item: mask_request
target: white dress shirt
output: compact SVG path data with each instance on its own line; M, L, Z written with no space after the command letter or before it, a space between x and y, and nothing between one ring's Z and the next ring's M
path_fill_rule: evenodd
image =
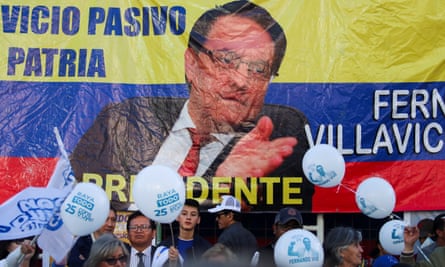
M182 109L179 117L168 136L162 145L152 165L158 164L170 167L175 170L179 169L187 155L192 143L189 132L186 128L196 128L188 112L187 106L189 102L188 99ZM234 136L233 134L228 134L212 133L211 135L215 137L215 141L211 142L200 149L200 160L198 168L195 175L198 176L202 176L218 155Z
M130 263L129 267L137 267L137 266L139 262L139 257L137 254L139 251L132 247L130 253ZM149 246L143 251L141 252L144 253L143 259L145 267L151 267L151 246Z

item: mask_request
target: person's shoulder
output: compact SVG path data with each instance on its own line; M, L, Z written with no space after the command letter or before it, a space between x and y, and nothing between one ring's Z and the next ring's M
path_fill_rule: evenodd
M131 248L132 248L131 244L128 243L123 241L122 243L123 243L129 254L130 252L131 254Z
M430 245L426 246L423 248L421 249L425 252L431 253L432 252L438 247L436 242L431 243Z
M169 236L168 237L162 240L156 247L165 247L169 248L172 244L172 238L173 237ZM175 242L177 242L178 238L177 236L174 236Z
M274 131L272 135L275 137L282 136L293 135L302 137L305 135L304 128L305 125L309 124L308 120L304 113L292 107L280 105L265 104L267 105L264 105L259 117L264 116L268 116L272 121L274 125ZM300 138L303 140L306 138Z
M93 241L90 235L86 235L84 236L80 236L77 240L74 246L87 245L92 245Z
M445 246L438 246L433 250L432 254L441 255L442 258L445 259Z
M389 254L385 255L382 255L376 258L373 264L373 267L380 267L391 266L399 262L398 259L391 255L387 255Z
M277 116L283 115L286 117L290 116L298 118L298 119L306 121L307 120L305 114L301 111L296 108L290 106L275 104L265 104L261 112L262 114L267 115L273 118Z
M115 121L123 121L127 120L131 121L135 118L139 119L135 121L143 120L153 122L153 118L156 118L161 121L170 121L176 119L179 113L187 99L182 98L162 97L149 97L141 96L137 97L129 98L119 102L110 103L101 109L100 113L96 118L100 121L104 121L108 124L110 120Z
M155 97L141 96L137 96L139 97L134 97L126 99L120 102L115 102L111 103L104 108L117 108L137 106L147 107L148 106L160 106L165 108L166 107L178 105L181 106L185 103L187 99L186 98L166 97Z
M198 244L210 247L212 244L206 239L202 236L200 235L195 235L194 238L194 242L197 242Z
M273 246L273 242L272 242L270 243L269 243L266 245L259 248L259 251L262 252L269 251L273 251L274 247Z
M434 250L430 255L429 257L431 260L433 264L433 266L445 266L445 247L443 246L439 246L434 249Z

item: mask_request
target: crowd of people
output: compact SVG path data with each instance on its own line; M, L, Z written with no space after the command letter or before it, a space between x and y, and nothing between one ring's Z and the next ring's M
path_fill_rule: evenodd
M60 263L53 262L53 267L76 267L80 266L91 267L123 266L136 267L181 267L194 266L205 267L209 266L270 267L277 266L274 256L275 245L282 235L293 229L304 229L302 213L292 207L285 207L277 212L271 229L274 237L270 244L259 247L255 235L242 225L242 216L241 202L232 195L224 195L220 204L207 211L215 215L215 221L220 233L217 240L212 244L198 232L202 212L199 202L193 199L186 199L183 207L176 219L179 229L172 236L164 235L162 242L155 242L157 229L155 221L139 211L135 211L128 215L126 224L128 243L120 239L114 234L116 223L116 212L112 207L104 224L96 231L88 235L79 237L66 258L66 262ZM430 223L423 220L416 226L406 226L404 233L404 248L400 255L389 255L377 240L377 252L371 265L364 265L364 251L362 245L362 235L360 231L348 226L337 226L328 231L322 243L324 259L323 267L355 267L370 266L374 267L433 266L445 266L445 214L440 214ZM32 261L36 256L36 248L31 238L20 240L2 241L0 249L0 267L33 267ZM422 248L421 245L429 238L432 242ZM310 240L301 241L307 246Z

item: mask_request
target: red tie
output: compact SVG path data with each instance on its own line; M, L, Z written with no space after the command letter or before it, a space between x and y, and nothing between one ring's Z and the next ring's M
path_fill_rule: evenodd
M195 175L199 162L199 158L201 139L200 135L197 133L196 129L192 128L188 128L192 141L192 145L186 157L178 171L180 175L185 176L191 176Z

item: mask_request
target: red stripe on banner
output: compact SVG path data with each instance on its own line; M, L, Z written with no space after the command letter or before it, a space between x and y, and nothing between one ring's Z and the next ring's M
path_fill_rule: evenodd
M442 178L443 168L445 164L445 160L426 160L422 161L407 161L385 162L361 162L347 163L345 176L340 186L333 188L326 188L316 187L313 199L313 212L317 213L332 212L360 212L355 201L355 192L361 182L370 177L378 177L383 178L391 184L396 193L396 203L395 212L408 211L416 211L439 210L443 209L443 196L445 192L445 179Z
M0 204L1 204L11 197L25 188L30 186L41 187L45 187L47 184L53 172L55 165L57 164L58 158L36 158L14 157L0 157L0 182L1 186L0 193Z
M347 163L345 176L340 186L333 188L323 188L316 186L313 198L313 213L346 212L360 212L355 203L355 192L359 184L366 179L372 177L381 177L388 181L393 187L396 193L396 205L395 212L404 211L416 211L443 210L442 202L445 191L445 180L441 177L442 170L441 166L445 166L445 160L425 160L423 161L368 162L359 162ZM58 158L35 158L13 157L0 157L0 180L1 184L0 195L0 204L28 186L46 186L57 163Z

